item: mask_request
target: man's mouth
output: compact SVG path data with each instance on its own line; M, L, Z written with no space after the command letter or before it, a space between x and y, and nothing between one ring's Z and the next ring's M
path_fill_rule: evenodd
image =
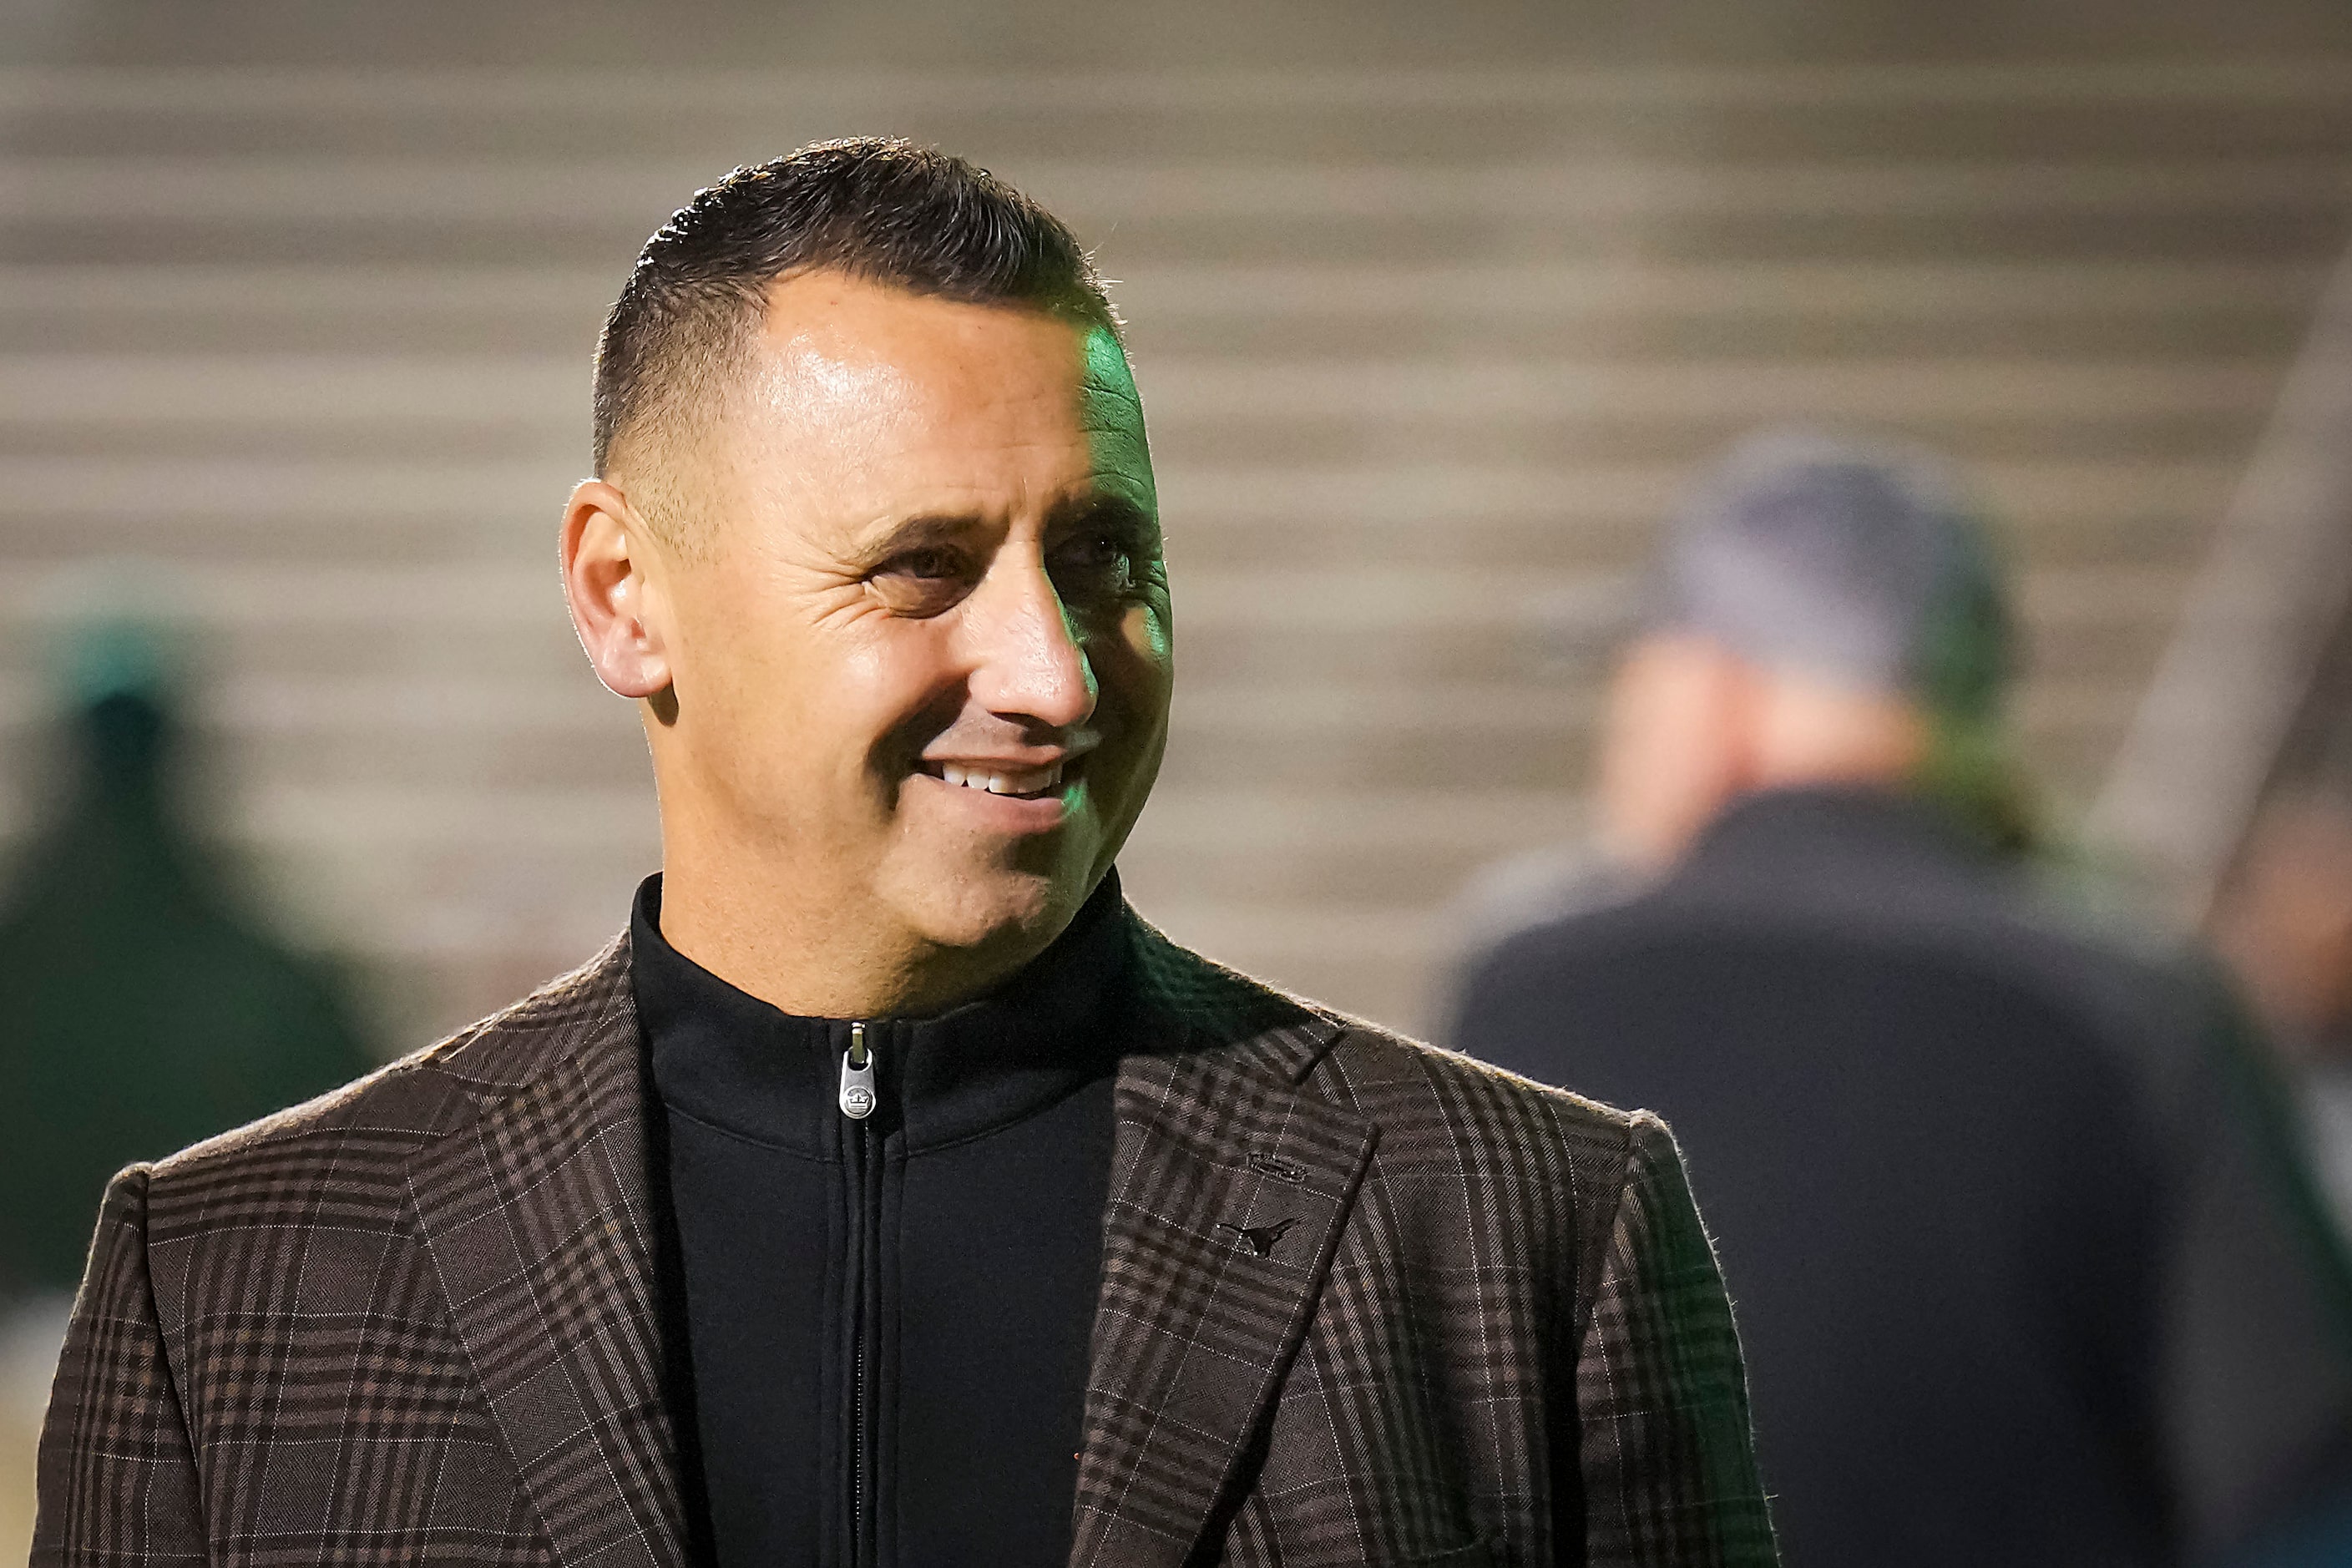
M1073 758L1040 768L1018 769L919 759L919 770L950 784L994 795L1024 798L1039 798L1059 789L1066 771L1076 765Z

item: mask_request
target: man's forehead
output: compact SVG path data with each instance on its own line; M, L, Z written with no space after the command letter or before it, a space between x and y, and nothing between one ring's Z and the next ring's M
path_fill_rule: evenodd
M828 271L787 276L771 286L758 339L765 359L851 391L863 379L891 376L953 384L961 378L992 384L1024 373L1063 385L1083 380L1087 372L1085 326L1063 315L1023 306L972 303L927 295Z
M780 413L802 407L836 420L983 414L1019 404L1046 404L1076 412L1086 404L1116 393L1132 408L1133 389L1121 363L1105 363L1089 324L1040 309L942 300L831 275L812 275L774 285L751 359L755 386L790 403Z
M745 399L753 441L861 488L1002 490L1009 479L1026 489L1032 506L1078 504L1071 498L1099 489L1149 510L1155 505L1139 405L1121 346L1108 328L1037 309L944 300L830 274L791 278L773 287Z

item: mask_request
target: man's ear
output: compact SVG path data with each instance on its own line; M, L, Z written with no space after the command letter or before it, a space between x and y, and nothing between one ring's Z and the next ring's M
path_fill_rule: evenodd
M560 540L561 568L572 618L581 641L602 683L618 695L642 700L667 692L672 681L663 622L666 605L649 570L655 565L656 547L621 490L601 479L589 479L575 487L566 508Z

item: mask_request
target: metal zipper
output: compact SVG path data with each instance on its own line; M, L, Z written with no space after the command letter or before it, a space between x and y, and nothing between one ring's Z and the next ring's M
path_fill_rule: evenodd
M868 1442L867 1390L870 1329L866 1304L875 1287L877 1262L874 1253L877 1149L876 1136L869 1119L878 1104L874 1061L863 1021L851 1024L849 1044L844 1053L838 1102L843 1114L856 1125L858 1161L856 1175L857 1255L860 1260L851 1309L855 1325L850 1439L851 1560L861 1566L877 1561L877 1543L866 1516Z
M871 1115L877 1103L873 1059L866 1040L866 1024L857 1021L850 1026L850 1041L843 1055L838 1097L839 1108L845 1116L861 1122Z

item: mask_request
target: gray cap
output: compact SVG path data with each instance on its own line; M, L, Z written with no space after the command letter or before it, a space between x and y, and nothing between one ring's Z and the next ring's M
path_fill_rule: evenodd
M1869 689L1908 695L1953 716L1980 720L1997 709L2012 665L2011 617L1988 531L1947 466L1923 453L1799 429L1754 435L1736 447L1674 516L1653 582L1645 622L1651 629L1699 632L1758 664L1800 670Z

